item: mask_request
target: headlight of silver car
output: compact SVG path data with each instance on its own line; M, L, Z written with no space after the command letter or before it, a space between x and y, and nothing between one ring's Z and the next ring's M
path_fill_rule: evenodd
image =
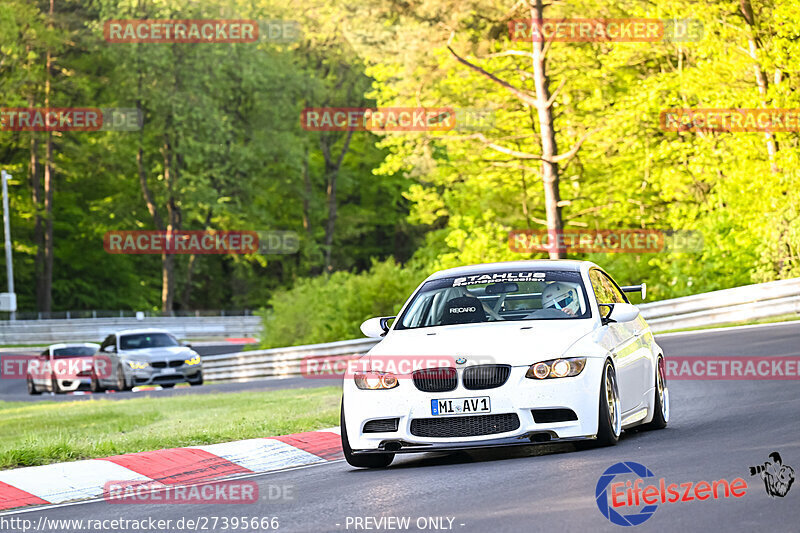
M382 390L394 388L398 386L398 381L396 376L392 373L382 372L369 371L356 373L354 377L356 386L360 389L365 390Z
M135 369L144 369L148 367L149 365L147 362L126 360L126 362L129 366L130 368Z
M195 365L200 364L201 360L199 355L197 355L189 359L187 359L183 362L187 365Z
M526 378L544 379L553 378L571 377L580 374L585 366L586 358L570 358L549 360L531 365L526 374Z

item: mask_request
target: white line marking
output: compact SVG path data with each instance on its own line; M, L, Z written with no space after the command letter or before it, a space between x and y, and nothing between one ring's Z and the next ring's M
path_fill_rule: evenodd
M338 460L327 461L266 472L262 472L247 474L220 479L204 481L198 484L204 484L257 477L283 473L308 468L340 463L345 459L336 459ZM59 508L105 501L103 497L79 501L44 505L0 512L0 516L4 516L44 511Z

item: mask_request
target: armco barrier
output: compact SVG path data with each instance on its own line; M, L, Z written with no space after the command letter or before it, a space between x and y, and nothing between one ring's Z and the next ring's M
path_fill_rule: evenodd
M707 326L795 313L800 314L800 278L790 279L729 289L639 305L641 312L655 332L688 327ZM272 377L300 376L300 365L303 358L313 356L355 356L363 354L378 343L379 339L366 338L338 342L208 356L203 357L205 379L217 381L244 381Z
M190 339L220 337L227 338L259 337L263 319L257 316L218 316L216 317L147 317L142 320L134 318L106 318L88 319L0 321L0 344L48 344L62 342L93 341L100 342L108 335L121 329L156 328L164 329L183 339Z

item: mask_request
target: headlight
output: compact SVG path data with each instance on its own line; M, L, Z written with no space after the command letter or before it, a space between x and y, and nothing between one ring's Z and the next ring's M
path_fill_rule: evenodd
M188 365L195 365L200 364L201 360L199 355L197 355L189 359L187 359L183 362Z
M128 364L130 368L135 369L144 369L148 367L150 365L146 362L134 361L129 360L125 362Z
M580 374L585 366L586 358L569 358L567 359L556 359L537 363L531 366L526 373L526 378L532 378L541 379L554 378L571 377Z
M391 389L398 386L398 381L396 376L390 373L367 371L369 372L356 373L354 377L356 386L360 389L365 390L380 390Z

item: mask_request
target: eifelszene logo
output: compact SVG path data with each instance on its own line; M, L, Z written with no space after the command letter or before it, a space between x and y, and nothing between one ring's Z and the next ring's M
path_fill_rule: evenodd
M667 484L665 478L659 478L657 485L644 485L646 478L655 478L655 474L642 464L628 461L617 463L605 470L598 480L595 494L596 502L601 513L613 523L622 526L631 526L638 525L648 520L656 511L659 503L670 503L715 500L732 497L739 498L745 496L748 486L743 478L735 478L730 482L725 479L721 479L711 482L704 481ZM618 477L623 477L624 481L612 482ZM626 513L629 509L634 511Z

